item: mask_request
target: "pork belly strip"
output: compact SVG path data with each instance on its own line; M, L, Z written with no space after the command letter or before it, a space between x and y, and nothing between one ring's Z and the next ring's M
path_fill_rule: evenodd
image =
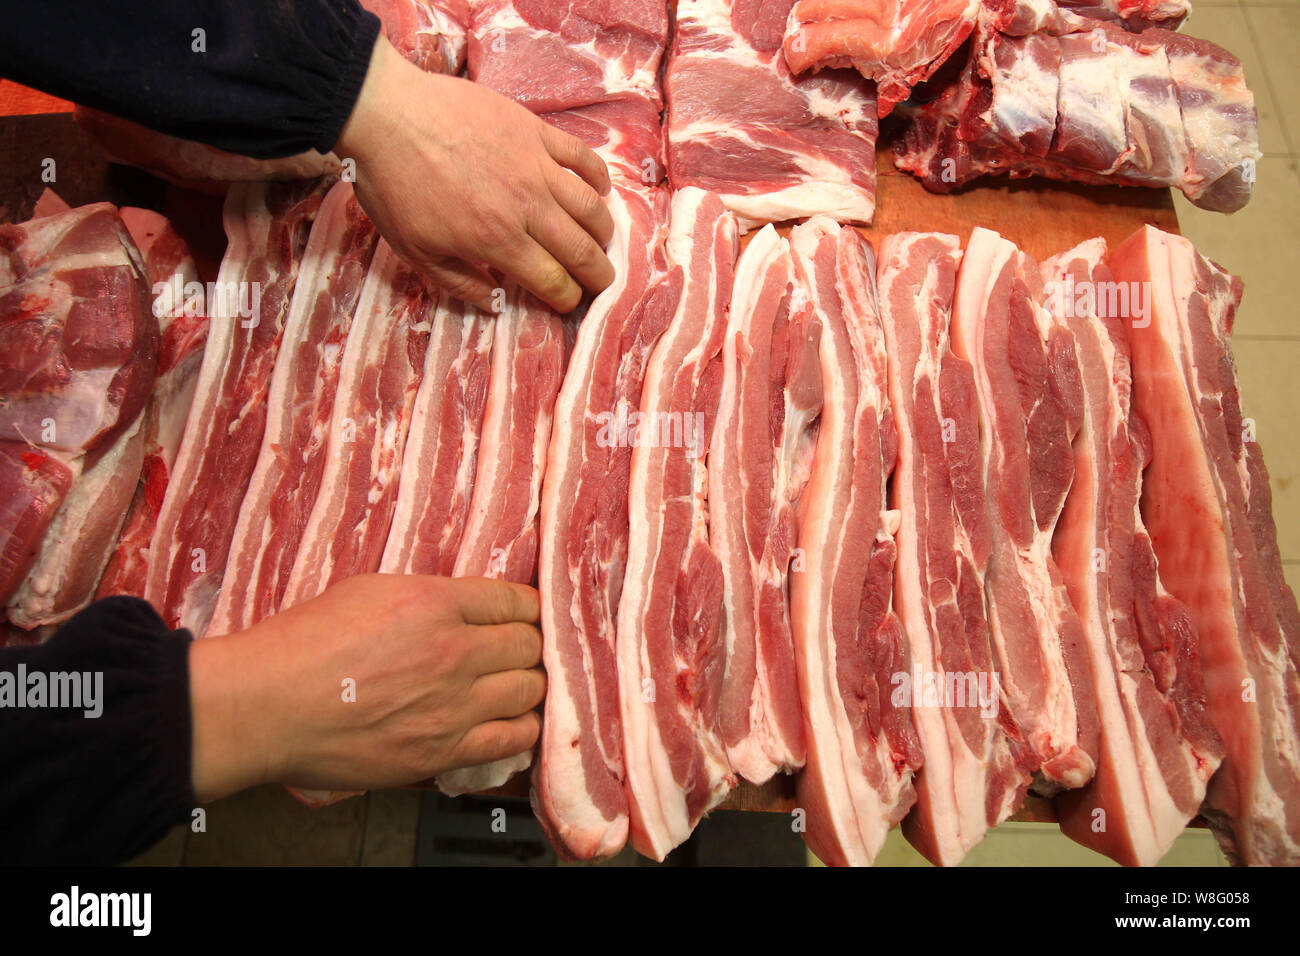
M934 864L954 865L1020 805L1030 777L1018 764L1003 729L984 595L984 577L991 545L980 458L977 398L973 368L950 349L949 326L961 250L957 237L934 233L899 233L884 238L877 261L877 290L889 364L890 401L900 443L888 503L899 515L892 605L906 636L911 668L905 688L924 763L914 777L917 802L902 824L907 839ZM919 692L924 681L937 681L946 689L950 674L961 698Z
M732 767L753 783L763 783L776 772L796 770L805 762L805 734L797 684L788 594L788 577L797 542L796 507L811 469L822 397L818 345L821 326L805 291L796 285L789 242L766 226L747 245L737 266L724 345L721 399L710 452L710 532L723 569L723 636L726 660L720 706L720 725Z
M1189 607L1196 627L1210 717L1225 746L1224 762L1209 784L1205 813L1229 858L1244 864L1300 863L1300 613L1281 573L1267 474L1251 423L1243 418L1229 342L1242 282L1200 255L1187 239L1144 226L1114 251L1109 264L1119 282L1149 283L1149 308L1143 324L1129 323L1135 411L1148 425L1152 443L1151 460L1144 477L1141 510L1169 594Z
M403 456L416 396L421 381L438 295L421 275L407 266L382 239L375 250L345 343L318 494L306 523L280 606L287 608L311 599L339 580L379 569L396 502Z
M1155 865L1199 809L1209 779L1222 759L1222 745L1208 722L1194 627L1188 609L1165 592L1138 505L1151 439L1132 409L1132 373L1125 325L1136 316L1119 306L1103 240L1094 238L1042 264L1047 306L1075 337L1083 390L1082 424L1074 442L1074 477L1053 541L1053 551L1084 629L1101 727L1097 774L1084 789L1062 793L1056 803L1062 830L1073 839L1126 865Z
M719 803L736 783L716 724L724 661L718 630L723 572L709 541L707 456L719 398L722 340L738 247L736 219L714 194L688 187L673 196L667 249L670 263L683 269L684 292L647 365L631 458L628 489L628 562L618 609L616 646L620 709L632 845L645 856L660 860L688 837L701 817Z
M560 386L564 353L563 321L559 315L515 285L506 290L505 309L495 317L490 377L485 376L486 406L481 409L482 430L472 499L466 499L467 511L458 550L452 554L454 575L492 577L520 583L533 582L537 559L540 498L555 401ZM450 796L497 787L532 763L531 751L489 763L439 774L438 787Z
M325 464L327 431L339 382L342 352L378 235L355 199L352 184L340 181L326 195L309 236L267 394L267 419L258 457L239 512L219 595L209 627L212 633L222 634L246 629L279 610L307 520L316 501Z
M249 183L232 185L223 213L229 244L218 275L217 296L209 302L210 328L196 391L151 546L145 596L171 626L187 627L197 635L204 634L216 601L242 499L256 464L267 415L266 397L310 228L330 182L313 181L287 184Z
M432 329L405 449L392 522L379 568L381 572L451 576L475 485L481 429L488 392L489 368L496 321L489 315L443 295L432 321Z
M580 859L611 855L624 845L629 830L615 656L615 620L626 568L628 524L627 499L631 449L612 423L639 405L644 371L651 349L673 314L682 284L680 269L668 270L664 252L668 197L663 191L638 188L618 177L607 202L616 226L608 252L616 270L615 282L595 298L580 326L556 404L541 503L538 567L545 666L549 683L532 794L533 808L558 850Z
M818 216L793 230L790 239L799 282L809 292L822 329L819 346L823 398L815 455L798 511L798 560L790 576L790 597L795 655L807 742L807 764L798 779L798 803L807 813L806 841L824 863L839 865L870 865L889 832L916 800L911 777L922 761L909 701L894 702L895 675L910 670L905 636L891 606L898 513L886 510L887 483L895 464L898 439L888 397L888 369L876 298L874 254L855 230Z
M1098 727L1087 669L1083 630L1050 551L1051 539L1073 475L1072 441L1080 425L1082 393L1072 337L1040 304L1041 280L1036 262L990 229L974 229L963 256L953 308L952 345L954 353L971 364L978 399L980 455L990 533L990 550L985 582L990 630L1002 695L1019 735L1014 744L1026 749L1049 786L1072 788L1084 785L1094 774Z

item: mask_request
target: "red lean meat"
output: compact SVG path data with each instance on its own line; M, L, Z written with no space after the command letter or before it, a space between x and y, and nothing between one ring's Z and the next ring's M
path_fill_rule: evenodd
M789 243L770 226L759 231L748 244L738 263L724 344L721 399L709 457L710 533L723 570L723 637L726 661L720 704L720 725L732 767L753 783L763 783L776 772L796 770L805 762L805 734L797 684L787 587L790 568L808 560L796 551L796 508L812 462L822 397L818 349L820 326L806 291L796 284Z
M1208 722L1194 629L1187 608L1168 595L1161 583L1151 543L1138 511L1143 469L1150 454L1150 438L1131 408L1132 378L1125 322L1143 322L1140 305L1117 287L1106 264L1105 240L1093 239L1042 264L1048 308L1075 336L1084 396L1082 424L1074 444L1074 477L1053 541L1053 551L1085 631L1101 727L1097 774L1086 788L1061 794L1056 803L1062 828L1070 837L1127 865L1155 865L1199 809L1209 780L1222 759L1222 746Z
M973 230L961 262L952 315L952 352L972 365L979 413L980 461L990 532L990 553L985 579L989 624L1001 693L1020 737L1012 742L1029 750L1034 765L1050 785L1072 788L1084 785L1094 774L1097 730L1083 631L1049 547L1073 474L1072 441L1081 424L1082 391L1072 336L1040 305L1041 279L1036 262L990 229Z
M469 77L507 96L541 115L613 100L638 100L661 103L657 74L668 31L668 12L666 4L647 0L473 0L468 59Z
M869 83L853 73L831 71L815 77L792 78L781 48L781 36L792 0L682 0L676 5L677 23L664 81L667 99L668 177L675 190L690 185L713 191L739 216L743 227L825 213L842 222L869 223L874 212L876 119L874 94Z
M823 396L815 455L799 508L798 545L804 562L791 573L790 599L796 662L807 737L807 764L798 781L798 805L807 811L806 840L825 863L870 865L891 829L916 800L911 778L922 760L908 702L893 702L894 675L909 671L907 642L890 604L899 513L886 510L886 488L896 460L897 436L888 398L888 367L876 299L874 255L857 231L819 216L793 230L790 239L800 283L810 292L821 326L820 353Z
M223 213L229 243L208 306L211 327L193 402L151 544L145 596L171 626L189 627L197 636L203 634L214 609L242 499L257 460L267 416L266 396L310 228L329 183L324 181L279 184L249 183L232 186Z
M435 312L420 385L415 400L392 521L379 570L385 573L452 575L474 490L480 438L489 383L489 365L496 321L485 313L443 295Z
M1016 22L999 28L996 14L982 15L963 73L916 113L895 148L897 166L918 175L928 190L945 193L983 174L1038 175L1087 183L1177 187L1198 207L1231 213L1248 202L1259 155L1255 106L1237 58L1211 43L1153 27L1135 35L1107 22L1084 20L1055 10L1025 33Z
M541 501L538 567L548 691L532 798L535 812L557 847L573 857L587 859L611 854L624 846L628 829L615 653L615 617L625 571L628 529L627 492L631 450L619 424L639 405L645 366L651 349L673 314L683 279L678 269L668 273L663 249L668 200L664 191L633 188L617 176L607 203L616 225L608 253L616 268L616 281L595 299L581 323L556 404Z
M196 387L208 331L204 288L188 246L163 217L149 210L124 208L121 215L142 256L154 294L154 311L159 320L161 340L157 379L146 411L143 461L140 478L114 552L99 583L95 597L123 594L144 597L150 545Z
M667 249L670 262L683 270L684 290L671 321L647 364L638 418L628 424L634 439L628 485L628 563L618 610L616 650L631 837L636 850L659 861L689 836L700 817L719 803L736 783L716 724L724 662L718 629L722 587L720 563L709 542L707 457L721 378L721 346L738 247L736 220L716 196L688 186L673 196Z
M934 864L953 865L1020 804L1029 776L1018 766L1001 726L1002 712L985 609L984 576L991 544L980 459L978 410L973 368L949 348L949 320L961 250L956 236L901 232L883 240L877 264L877 287L888 356L890 397L899 439L898 458L891 485L890 506L900 514L892 602L908 641L910 669L899 689L911 705L924 763L914 780L918 802L902 824L907 838Z
M9 599L29 575L45 540L46 551L64 541L66 567L56 567L44 558L35 570L42 580L29 580L28 597L34 587L61 605L92 592L106 556L100 545L111 547L116 526L100 541L107 524L120 522L139 470L131 477L118 514L109 514L117 503L83 500L58 523L70 525L66 533L50 526L75 480L138 423L156 376L159 344L158 322L151 312L147 277L138 253L113 205L99 203L0 228L0 351L7 357L0 369L0 487L4 488L0 540L0 598ZM83 564L77 538L84 539L86 557L95 549L94 560ZM27 626L37 623L20 610L19 617Z
M267 394L267 420L258 457L240 508L210 629L217 634L243 630L279 610L298 548L319 489L326 456L325 438L334 406L344 346L378 235L356 201L351 183L339 182L328 192L312 225Z
M957 49L973 29L982 0L799 0L791 9L784 39L784 51L793 73L829 67L851 67L876 82L880 117L888 116L895 104L907 99L913 86L929 78Z
M378 571L391 523L405 446L439 295L419 274L408 268L383 240L374 253L343 351L333 412L329 423L325 459L316 500L305 525L281 605L287 608L313 598L331 584L357 574Z
M1143 326L1133 325L1128 332L1132 352L1134 410L1149 426L1153 449L1143 485L1142 511L1168 592L1190 607L1198 638L1210 716L1226 748L1224 763L1210 783L1204 813L1231 859L1244 864L1300 863L1300 617L1294 596L1283 580L1272 515L1269 482L1251 420L1243 418L1229 341L1242 283L1199 254L1188 240L1146 226L1114 251L1110 264L1117 282L1149 284L1149 309Z

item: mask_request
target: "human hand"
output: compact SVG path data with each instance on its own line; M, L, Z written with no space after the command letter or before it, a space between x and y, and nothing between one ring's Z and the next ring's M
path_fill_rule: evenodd
M583 287L595 293L609 285L615 273L602 247L612 238L613 221L600 197L609 191L608 173L602 160L580 140L547 124L520 105L466 79L424 72L402 58L382 36L378 41L360 97L334 151L356 162L356 193L363 208L396 252L453 296L490 310L495 281L487 269L499 270L560 312L570 312L580 301Z
M244 632L195 642L190 658L194 751L193 783L201 803L260 783L277 782L310 789L353 790L407 785L453 769L504 758L531 749L541 728L535 709L545 694L545 675L537 668L541 654L538 596L532 588L486 579L455 579L409 575L363 575L339 582L315 599L280 613Z

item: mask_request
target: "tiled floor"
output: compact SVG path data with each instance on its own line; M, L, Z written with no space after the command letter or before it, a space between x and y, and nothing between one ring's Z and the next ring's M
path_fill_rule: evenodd
M1246 292L1236 325L1235 350L1246 415L1253 418L1271 475L1280 548L1291 587L1300 590L1300 437L1295 417L1300 406L1300 319L1294 282L1300 278L1300 44L1300 1L1195 0L1195 12L1185 31L1220 43L1241 58L1259 109L1262 150L1255 195L1248 208L1230 217L1199 211L1175 194L1182 229L1202 251L1245 280ZM211 806L203 834L180 828L137 862L151 864L409 864L414 857L418 797L410 793L376 793L319 811L306 810L279 788L262 788ZM1109 862L1069 841L1049 824L1013 824L997 829L970 858L970 864L1102 864ZM1222 865L1223 860L1207 831L1188 831L1167 859L1168 864ZM895 833L879 862L913 866L924 861Z

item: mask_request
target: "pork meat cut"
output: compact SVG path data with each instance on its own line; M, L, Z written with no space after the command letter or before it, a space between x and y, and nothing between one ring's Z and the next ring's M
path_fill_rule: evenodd
M474 492L480 436L488 390L490 353L494 345L495 322L488 314L443 295L435 312L421 380L415 399L392 520L379 570L385 573L452 575Z
M330 181L306 181L291 183L243 183L232 186L223 211L228 244L209 306L210 329L195 394L151 545L145 595L170 625L188 627L197 635L203 634L214 610L241 503L257 461L267 417L266 398L310 229Z
M469 41L468 70L470 78L503 94L539 114L558 112L596 103L622 99L661 102L658 73L668 31L668 6L654 0L477 0L472 5L472 21Z
M918 801L903 823L904 835L934 864L954 865L1020 805L1030 776L1019 763L1002 729L1000 700L984 598L984 578L991 542L980 453L978 400L973 367L950 348L949 326L961 250L957 237L934 233L898 233L882 241L877 264L877 287L888 356L890 397L898 432L898 457L890 489L890 506L900 514L892 603L907 639L911 668L900 688L910 703L924 763L914 779Z
M315 597L333 583L358 574L378 571L395 507L404 451L439 296L422 276L404 264L388 244L380 240L370 264L343 351L320 484L285 589L282 607L291 607Z
M1073 474L1072 442L1082 419L1082 391L1072 335L1041 304L1041 279L1037 263L1008 240L985 228L974 229L962 258L952 315L952 349L973 368L979 418L979 456L987 507L990 549L985 581L989 624L1001 693L1018 736L1012 742L1032 753L1032 762L1049 784L1071 789L1085 784L1095 772L1097 722L1082 628L1049 547Z
M777 772L802 768L806 753L790 619L788 579L797 544L796 509L812 463L822 398L818 343L821 328L806 290L797 284L789 242L768 225L747 244L737 266L723 351L723 382L709 460L710 534L723 568L723 637L726 661L720 705L720 726L732 768L752 782L761 784Z
M667 248L669 261L683 271L684 289L671 320L648 362L637 419L629 424L634 437L628 484L628 562L618 609L616 646L620 709L632 845L644 855L659 860L688 837L703 814L718 804L735 784L717 724L724 661L718 632L722 585L720 561L709 544L707 459L721 385L721 347L738 245L736 220L716 196L688 186L673 196Z
M945 193L984 174L1037 175L1099 185L1173 186L1202 208L1231 213L1249 201L1259 155L1255 105L1237 58L1210 42L1155 28L1132 34L1110 22L1084 19L1055 11L1028 31L1000 22L995 14L982 14L963 72L913 115L902 137L895 143L896 165L919 176L928 190Z
M143 262L114 206L103 202L0 228L0 349L6 357L0 373L0 467L6 520L0 538L0 597L18 602L10 606L9 616L26 627L61 618L92 594L106 559L139 473L139 424L157 373L160 334ZM61 508L85 471L104 461L69 509ZM116 515L114 494L126 494ZM121 461L121 479L113 460Z
M150 546L196 388L208 331L205 291L189 247L164 217L148 209L122 208L121 215L142 256L153 291L154 312L158 317L161 336L158 376L145 413L143 461L138 485L123 523L122 530L97 589L96 598L119 594L144 597Z
M786 57L794 74L830 67L854 68L876 83L880 118L888 116L896 104L907 99L913 86L929 78L968 37L974 27L982 0L805 0L798 0L791 10L783 42Z
M538 572L542 606L543 656L549 683L532 794L534 810L556 846L569 855L585 859L609 855L624 846L628 831L615 644L615 621L626 568L628 525L628 479L632 449L620 424L639 406L644 372L651 349L672 316L683 281L679 268L669 272L663 247L667 224L668 197L663 190L644 190L617 177L607 203L616 227L608 252L617 274L614 283L595 298L581 323L556 404L541 502Z
M1190 608L1197 633L1210 717L1226 748L1224 763L1210 782L1204 812L1230 859L1245 864L1300 863L1300 619L1295 597L1283 579L1272 512L1269 480L1250 420L1243 418L1229 339L1243 284L1203 256L1185 239L1145 226L1114 251L1110 263L1117 282L1149 284L1149 307L1141 323L1130 323L1128 335L1132 353L1134 410L1148 425L1152 446L1140 507L1169 593Z
M1053 540L1053 552L1084 628L1101 729L1096 776L1085 789L1061 793L1056 802L1061 827L1070 837L1127 865L1155 865L1201 806L1208 780L1221 763L1222 745L1208 722L1194 627L1188 609L1165 592L1150 540L1138 510L1143 470L1151 453L1145 424L1132 411L1132 374L1125 322L1142 320L1133 310L1119 307L1118 292L1107 263L1105 241L1094 238L1042 264L1047 305L1075 337L1083 394L1081 426L1075 441L1073 481Z
M677 6L676 28L665 74L668 178L675 189L693 185L715 192L740 217L742 228L822 213L844 222L869 223L874 212L876 119L874 94L868 82L850 71L828 71L813 77L793 78L781 49L781 36L792 0L682 0Z
M378 234L361 209L350 183L338 182L327 193L310 231L267 393L267 417L258 457L238 514L220 591L209 627L214 634L244 630L280 609L296 554L321 486L326 457L326 439L340 377L342 354Z
M811 296L821 327L819 346L823 398L814 457L798 511L798 559L790 575L790 600L796 663L807 738L807 763L798 780L798 805L807 812L806 841L822 861L835 865L870 865L891 829L916 800L911 777L922 761L909 701L894 701L895 675L909 672L909 653L899 620L890 608L899 513L886 509L887 485L895 464L898 441L888 395L888 368L876 297L874 255L857 231L819 216L794 229L790 237L798 279Z

